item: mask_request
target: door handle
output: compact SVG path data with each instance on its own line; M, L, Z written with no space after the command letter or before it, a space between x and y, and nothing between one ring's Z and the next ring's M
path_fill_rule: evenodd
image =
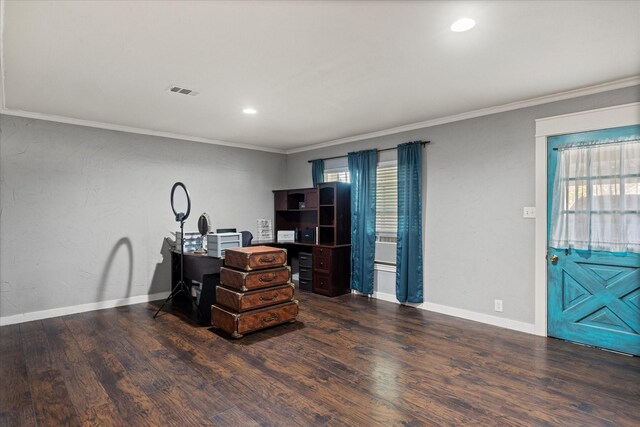
M557 255L553 255L550 257L550 261L554 264L558 262L559 258Z

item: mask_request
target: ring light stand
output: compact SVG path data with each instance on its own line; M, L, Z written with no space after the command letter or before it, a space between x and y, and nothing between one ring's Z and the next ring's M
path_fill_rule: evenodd
M184 280L184 235L183 230L185 221L189 216L191 208L191 201L187 190L183 183L177 181L173 186L171 192L171 205L176 221L180 222L180 280L154 315L154 319L169 300L171 300L181 293L185 294L191 303L196 308L198 315L202 318L200 311L190 292L190 288L186 284Z

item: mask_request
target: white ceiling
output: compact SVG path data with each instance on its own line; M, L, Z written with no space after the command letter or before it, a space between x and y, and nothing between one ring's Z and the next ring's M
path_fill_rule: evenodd
M145 129L287 151L298 148L522 100L640 75L640 1L416 2L384 1L328 2L256 1L232 2L113 2L13 1L4 1L3 53L4 108ZM449 31L452 22L463 15L476 19L477 26L464 34ZM195 97L173 94L166 89L174 84L201 92ZM254 106L259 113L250 117L240 111L247 106Z

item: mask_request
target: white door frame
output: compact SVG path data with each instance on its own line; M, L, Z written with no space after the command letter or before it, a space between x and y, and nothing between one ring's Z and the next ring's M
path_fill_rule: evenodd
M547 235L547 138L554 135L559 135L640 124L640 102L634 103L569 114L538 119L536 121L535 150L535 181L536 203L534 267L535 297L535 315L534 334L547 337L547 266L546 261Z

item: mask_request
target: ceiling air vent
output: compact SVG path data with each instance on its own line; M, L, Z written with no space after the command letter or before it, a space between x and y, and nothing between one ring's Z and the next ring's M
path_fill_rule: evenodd
M173 85L168 88L168 91L185 95L195 96L199 93L193 90Z

